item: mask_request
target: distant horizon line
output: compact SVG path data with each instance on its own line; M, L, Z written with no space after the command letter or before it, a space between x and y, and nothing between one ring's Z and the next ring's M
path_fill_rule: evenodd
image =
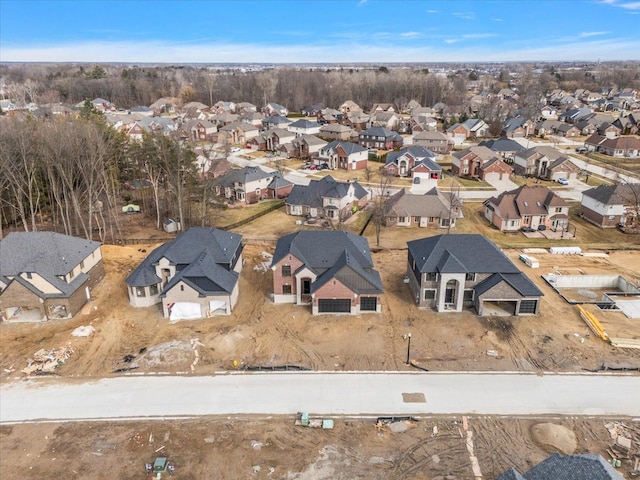
M517 60L455 61L442 61L426 62L422 61L410 62L385 61L375 62L281 62L146 62L124 61L74 61L70 60L64 61L0 61L0 65L13 65L17 64L22 65L34 64L43 65L72 64L94 64L117 65L187 65L236 66L246 66L250 65L265 66L294 65L299 65L304 66L308 65L317 66L338 65L342 66L351 65L367 66L408 65L452 65L469 64L473 65L488 64L557 64L561 63L586 64L638 63L640 64L640 59L628 59L624 60Z

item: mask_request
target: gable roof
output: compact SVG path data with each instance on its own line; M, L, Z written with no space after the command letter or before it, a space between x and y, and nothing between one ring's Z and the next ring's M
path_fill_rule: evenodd
M337 152L337 148L340 147L348 155L365 151L367 151L367 149L359 145L352 142L335 140L321 148L328 151Z
M392 163L397 164L399 159L404 156L407 155L414 159L415 164L421 163L428 167L430 170L439 171L443 168L432 159L436 159L436 154L427 148L419 145L412 145L414 146L407 147L397 151L388 152L385 162L385 166Z
M290 205L302 205L312 207L321 207L323 198L329 197L334 198L342 198L347 195L349 187L353 186L355 198L359 200L366 197L368 193L357 181L351 182L337 182L331 175L327 175L319 180L311 180L308 185L294 185L286 201Z
M447 234L429 237L408 242L408 248L416 264L416 269L423 273L432 272L437 272L442 259L448 255L454 255L462 267L464 273L516 273L520 272L515 266L496 245L481 235L477 234Z
M503 280L524 296L542 296L543 294L528 277L517 268L497 246L481 235L477 234L446 234L412 241L407 243L409 252L415 263L415 268L422 273L488 273L493 274L475 287L477 294L483 293Z
M311 121L304 119L298 119L288 125L288 128L301 128L308 129L313 128L320 127L320 124L316 121Z
M258 166L251 166L249 167L244 167L239 169L233 168L220 177L219 177L213 181L213 185L218 185L227 187L231 187L238 183L243 185L250 182L279 175L279 172L267 172L263 170Z
M546 187L540 185L528 186L524 185L516 189L502 193L497 197L493 197L485 201L484 204L494 205L499 211L501 218L519 218L525 215L547 215L549 207L569 207L568 203L563 199L551 191Z
M492 160L498 158L492 150L485 146L473 146L463 150L453 152L451 156L461 159L470 154L482 160L483 164Z
M127 277L126 282L128 286L146 286L161 282L155 273L155 266L161 258L165 258L180 271L192 263L200 263L199 270L191 270L191 276L198 272L212 272L212 267L208 264L212 262L219 265L232 267L231 262L237 260L235 256L241 244L241 235L209 227L193 227L181 233L172 241L164 244L152 251L134 271Z
M181 270L175 272L176 273L163 289L159 297L164 297L169 290L182 281L188 284L202 295L206 295L216 293L223 293L230 294L233 290L238 280L238 273L234 271L230 271L222 267L216 263L210 251L205 249L200 254L194 261Z
M492 150L496 152L519 152L525 150L525 147L524 147L516 141L506 137L501 137L498 139L488 140L484 141L479 144L481 146L485 146Z
M413 216L428 217L449 218L454 212L450 212L451 208L451 194L440 193L435 187L423 194L413 194L408 192L404 188L389 198L385 205L385 216Z
M91 253L99 247L101 243L53 232L12 232L0 241L0 279L7 285L10 281L7 277L11 277L42 298L65 297L77 290L87 278L86 274L76 275L72 282L68 283L58 277L66 275ZM34 273L40 275L59 290L62 294L46 294L38 290L29 282L23 280L18 276L22 273Z
M299 260L308 268L318 274L314 288L315 290L332 278L340 278L343 283L356 292L367 293L382 293L382 283L378 272L373 269L373 263L367 239L345 231L336 230L332 231L300 231L282 237L278 240L272 261L272 267L282 260L286 255L291 254ZM348 273L354 273L366 283L355 280Z
M633 183L635 184L602 185L592 188L583 192L583 196L589 197L605 205L631 205L637 203L636 199L640 199L640 183Z

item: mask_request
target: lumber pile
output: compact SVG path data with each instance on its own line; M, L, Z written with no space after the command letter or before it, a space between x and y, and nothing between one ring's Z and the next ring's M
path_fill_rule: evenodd
M583 320L595 335L596 335L602 339L607 341L609 338L603 327L594 315L586 310L578 304L578 309Z
M627 465L633 465L632 477L640 475L640 451L637 446L640 445L640 427L630 424L614 421L604 425L608 431L612 441L606 450L615 466L620 466L622 462L627 462Z
M34 353L32 358L27 359L27 366L21 371L28 375L53 372L58 366L64 364L65 362L74 352L71 344L67 344L67 345L49 350L41 349Z

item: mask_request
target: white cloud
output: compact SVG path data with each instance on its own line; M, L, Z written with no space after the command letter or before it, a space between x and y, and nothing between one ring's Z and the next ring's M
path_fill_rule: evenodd
M460 42L463 40L460 38L456 38L458 39L445 39L444 42L448 44L451 44Z
M503 22L503 19L501 18L493 18L492 20L495 22Z
M362 6L366 4L368 0L359 0L357 5L360 6Z
M586 38L590 37L606 35L612 32L604 31L593 31L591 32L583 32L578 35L578 37L582 38Z
M625 3L617 4L615 5L625 9L632 10L640 10L640 2L629 2L631 3Z
M421 32L409 31L407 32L403 32L399 34L400 37L407 38L418 38L422 36Z
M438 13L440 11L436 10L428 10L425 12L432 14Z
M465 20L471 20L475 19L475 13L471 12L452 12L452 15Z

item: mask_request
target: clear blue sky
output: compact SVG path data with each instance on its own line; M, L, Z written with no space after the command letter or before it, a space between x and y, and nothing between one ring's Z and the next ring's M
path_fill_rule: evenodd
M0 61L168 62L173 63L264 62L405 62L555 60L640 60L640 0L601 0L405 1L365 0L283 1L271 0L249 1L161 1L80 1L0 0Z

